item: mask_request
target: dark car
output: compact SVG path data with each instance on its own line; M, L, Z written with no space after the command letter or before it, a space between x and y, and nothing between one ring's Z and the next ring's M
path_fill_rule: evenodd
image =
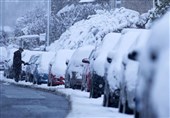
M121 35L120 33L108 33L103 39L103 40L100 45L96 47L95 51L91 60L90 59L90 64L91 72L90 70L91 78L91 84L90 93L90 97L95 98L97 98L101 96L104 92L105 83L104 76L104 67L107 55L110 50L112 50L119 39Z

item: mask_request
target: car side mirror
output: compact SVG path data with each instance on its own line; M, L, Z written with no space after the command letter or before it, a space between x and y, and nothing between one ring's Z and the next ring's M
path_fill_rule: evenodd
M85 63L90 64L90 63L89 59L85 58L81 60L83 61L81 62Z
M128 54L128 59L136 61L138 56L138 53L136 51L132 51L134 52Z
M107 62L110 63L112 62L112 59L108 57L107 58Z
M68 66L69 62L69 60L66 60L65 64Z

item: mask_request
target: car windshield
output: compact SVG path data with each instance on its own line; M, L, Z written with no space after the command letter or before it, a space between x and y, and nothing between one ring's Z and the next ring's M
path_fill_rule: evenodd
M40 55L35 55L31 56L29 63L34 63L39 59Z

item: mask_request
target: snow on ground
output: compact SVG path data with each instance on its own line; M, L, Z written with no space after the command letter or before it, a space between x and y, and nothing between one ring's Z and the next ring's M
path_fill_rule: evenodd
M64 94L67 96L70 96L70 99L72 103L72 109L68 115L67 118L133 118L133 115L128 115L119 113L118 110L119 109L113 108L103 107L102 104L103 98L102 98L103 96L97 99L89 98L89 93L83 91L70 89L65 89L63 85L54 87L49 87L45 84L39 85L34 85L34 84L22 81L19 81L17 84L14 80L3 77L3 71L0 71L0 81L5 81L8 86L9 83L13 83L19 85L26 85L32 87L45 89L50 90L54 90Z

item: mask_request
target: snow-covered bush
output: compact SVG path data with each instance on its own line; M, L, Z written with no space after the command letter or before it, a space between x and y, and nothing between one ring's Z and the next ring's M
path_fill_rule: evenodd
M15 36L20 36L26 34L24 35L31 34L36 34L45 33L47 20L46 13L46 8L44 4L40 4L40 5L35 7L31 10L26 13L26 14L21 17L19 17L16 21L15 29L14 33L15 31Z
M54 42L54 41L59 39L60 35L64 32L71 26L78 21L82 20L83 19L87 19L88 16L94 14L96 14L96 10L103 9L109 7L106 5L104 6L99 4L85 3L83 4L75 4L67 5L63 8L56 14L51 16L50 33L50 42Z
M72 26L65 32L61 35L60 39L53 44L51 45L55 45L57 49L64 48L75 49L82 46L87 45L99 45L102 40L104 36L110 32L118 32L124 28L128 28L126 27L133 28L137 28L137 24L139 20L140 16L140 15L138 12L131 10L123 8L122 8L112 11L108 11L102 10L98 11L96 15L93 15L89 16L87 20L82 20L76 23Z
M156 3L156 7L148 11L147 16L148 14L148 18L147 23L145 27L148 28L150 28L153 22L158 19L162 17L168 10L169 8L170 10L170 0L163 0L159 3L161 4Z

